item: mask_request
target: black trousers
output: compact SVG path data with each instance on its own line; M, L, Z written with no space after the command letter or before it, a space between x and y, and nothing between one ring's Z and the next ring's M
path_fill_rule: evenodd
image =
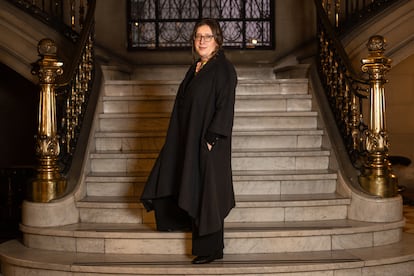
M193 228L192 239L192 254L196 256L206 256L213 255L219 253L223 254L224 244L224 233L223 228L217 232L206 235L200 236L198 233L198 229L194 224Z
M167 197L169 198L154 199L153 203L157 225L157 230L162 231L192 231L192 254L196 256L207 256L223 252L224 246L224 233L223 228L217 232L200 236L195 221L183 210L179 208L176 202L173 198Z

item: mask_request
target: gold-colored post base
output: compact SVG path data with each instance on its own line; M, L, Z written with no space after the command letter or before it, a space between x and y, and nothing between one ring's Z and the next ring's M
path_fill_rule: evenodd
M359 182L363 189L369 193L373 195L380 196L384 198L393 197L398 194L398 178L394 174L390 173L382 175L378 175L377 173L373 172L359 176Z
M31 200L35 202L41 202L46 203L61 196L65 191L67 184L66 179L62 178L59 178L51 180L46 179L42 179L36 178L32 183L31 196Z

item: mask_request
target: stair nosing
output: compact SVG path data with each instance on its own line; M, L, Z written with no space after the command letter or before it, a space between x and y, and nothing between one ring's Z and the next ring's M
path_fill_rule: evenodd
M245 222L241 223L225 222L224 229L224 238L263 238L286 237L330 236L382 231L390 230L403 227L404 220L384 223L374 222L362 222L346 219L341 220L280 222L252 223ZM95 223L77 223L75 224L46 228L21 225L20 230L27 234L34 234L51 235L59 237L86 238L98 238L143 239L168 239L175 238L180 239L187 238L191 238L191 233L179 231L173 232L161 232L155 230L155 225L151 224L127 223L117 223L117 228L112 227L115 224ZM330 222L333 225L329 226Z
M85 252L80 254L51 250L28 248L16 240L6 242L3 248L9 248L8 253L3 256L6 262L15 266L23 266L29 269L39 269L50 270L52 266L54 270L82 273L99 274L103 273L145 275L153 274L160 275L168 275L174 270L174 274L187 275L204 275L208 274L221 275L245 274L251 275L256 274L273 275L308 271L310 273L332 273L353 270L361 271L366 267L375 267L386 266L398 263L407 263L414 260L414 249L410 246L413 242L414 236L409 234L403 234L401 242L390 245L384 245L372 248L345 249L333 251L329 250L314 252L284 252L263 254L259 253L245 254L225 254L224 260L218 260L211 264L200 266L191 265L192 256L185 254L108 254L104 252L94 253ZM50 255L57 256L51 259Z
M236 208L257 207L277 207L281 208L286 207L302 207L327 206L350 205L350 198L330 193L326 194L311 194L307 195L297 194L269 195L236 195ZM139 196L131 196L125 197L119 196L89 196L77 201L76 204L79 208L89 208L112 209L112 208L127 209L131 208L136 209L144 209L144 207L139 200ZM262 197L258 202L257 198L260 196Z
M288 78L284 79L244 79L240 78L238 81L238 85L242 85L251 84L256 85L261 84L265 85L274 84L305 84L309 83L309 78L298 78L292 79ZM171 79L173 80L165 80L162 79L158 80L106 80L104 85L135 85L139 84L150 85L167 85L174 84L179 85L181 82L181 80Z
M265 117L314 117L318 115L316 111L265 111L261 112L255 111L241 111L235 113L235 118L240 117L258 117L256 116ZM156 118L161 117L170 117L171 112L136 112L134 113L100 113L99 116L100 119L116 119L129 118L152 117Z
M271 149L267 148L249 149L244 148L242 149L233 149L232 153L232 157L244 157L264 156L268 157L277 156L293 156L297 157L322 156L330 156L330 151L325 149L317 148L277 148ZM159 154L159 150L148 150L144 151L130 150L121 151L117 150L104 151L105 150L100 150L89 153L91 158L110 158L108 157L117 158L141 158L147 155L151 156Z
M260 180L327 180L325 179L337 180L337 173L333 171L327 170L305 170L301 171L297 170L293 171L292 170L270 171L248 171L243 170L239 171L233 171L233 180L234 182L246 180L257 180L260 175ZM113 179L117 179L119 183L122 179L129 180L133 180L138 179L147 180L149 172L131 173L122 172L118 173L111 172L93 173L89 173L86 177L85 181L90 182L94 181L105 182L113 182Z
M308 136L312 135L313 136L321 135L325 132L321 129L277 129L273 130L267 130L251 131L243 130L237 131L239 130L234 130L232 134L233 137L238 136L246 136L244 135L259 136L272 135L283 136L304 135ZM123 138L146 137L166 135L166 131L97 131L95 133L95 137L102 138L108 137L113 138Z
M253 100L262 99L300 99L307 100L312 99L312 95L308 94L272 94L262 93L264 94L257 93L252 94L236 94L236 105L238 100L253 99ZM169 94L155 94L153 95L106 95L102 97L103 101L126 101L133 100L131 101L150 100L174 100L176 96Z

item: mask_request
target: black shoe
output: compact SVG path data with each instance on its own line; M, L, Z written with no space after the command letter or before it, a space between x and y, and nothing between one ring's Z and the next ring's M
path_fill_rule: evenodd
M223 254L222 252L207 256L197 256L197 257L193 259L192 264L205 264L215 261L213 260L221 259L223 258Z
M183 226L171 228L159 226L157 226L157 231L164 232L191 232L192 228L188 226Z

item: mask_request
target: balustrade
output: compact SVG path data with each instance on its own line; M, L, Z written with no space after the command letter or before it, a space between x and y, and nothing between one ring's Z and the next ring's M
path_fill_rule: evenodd
M362 74L357 74L352 67L347 55L340 42L336 33L336 28L340 25L338 19L339 15L332 16L332 5L336 6L334 14L340 12L340 1L321 1L315 0L318 12L319 60L319 70L328 100L351 161L356 169L360 170L359 183L365 192L383 197L392 197L397 195L397 177L393 174L391 165L388 159L389 142L385 122L385 92L384 85L386 81L385 74L390 68L391 60L384 56L385 46L385 39L381 36L375 35L370 38L367 45L369 52L368 57L361 60L362 64L361 71L369 75L367 79L358 77ZM367 124L365 115L369 113L369 119ZM364 106L368 106L368 110L364 112ZM363 103L369 101L367 105Z
M38 75L41 89L40 94L38 121L38 132L36 138L36 152L38 161L37 174L33 181L29 192L30 200L38 202L48 202L64 195L67 191L67 182L64 175L69 169L76 146L92 85L94 74L93 30L94 18L94 13L96 1L88 1L86 18L84 15L85 9L83 1L70 1L69 16L72 31L80 29L80 34L71 60L67 62L67 66L56 57L57 45L50 39L45 38L40 41L38 47L40 58L33 68L32 73ZM75 7L79 9L79 16L75 18L74 11ZM51 1L63 5L65 1ZM31 1L33 6L37 1ZM77 20L79 25L75 25Z

